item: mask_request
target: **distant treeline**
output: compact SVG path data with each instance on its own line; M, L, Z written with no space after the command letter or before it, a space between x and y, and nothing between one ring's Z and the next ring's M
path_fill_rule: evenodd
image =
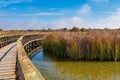
M63 31L74 31L72 32L84 31L82 32L87 31L98 30L102 31L100 30L120 30L120 28L116 29L112 29L106 28L102 29L96 28L80 28L76 26L74 27L70 29L71 28L66 28L54 29L50 28L46 29L36 29L38 30L31 29L25 30L28 31L39 31L46 32L50 32Z
M70 29L71 28L66 28L54 29L50 28L46 29L35 29L21 30L6 30L0 29L0 31L17 31L21 32L19 31L23 32L27 32L25 31L32 32L40 32L38 31L43 32L49 32L62 31L75 31L73 32L81 31L85 31L98 30L120 30L120 28L116 29L112 29L106 28L102 29L96 28L82 28L75 26L73 27Z

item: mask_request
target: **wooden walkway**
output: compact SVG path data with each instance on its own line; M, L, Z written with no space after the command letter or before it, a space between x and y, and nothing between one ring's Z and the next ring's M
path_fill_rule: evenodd
M16 75L15 71L16 67L16 59L17 55L16 48L16 42L11 44L10 44L0 49L0 80L16 80Z

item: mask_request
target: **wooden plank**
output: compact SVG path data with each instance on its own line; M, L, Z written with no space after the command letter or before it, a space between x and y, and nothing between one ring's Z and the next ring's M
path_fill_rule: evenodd
M4 75L8 75L15 74L15 72L6 72L4 73L0 73L0 76Z
M0 67L3 67L14 66L15 68L16 64L4 64L0 65Z
M0 73L1 74L11 72L15 72L15 70L13 69L9 69L5 70L1 70Z
M15 79L16 77L16 75L14 74L10 74L12 75L0 75L0 80L1 80L4 79L2 80L9 79Z
M15 59L10 59L8 58L8 59L3 59L2 61L4 62L9 62L12 61L13 62L14 61L15 62ZM9 60L8 59L9 59Z
M10 69L15 69L15 67L11 66L7 66L9 67L1 67L0 70L5 69L3 70Z
M12 62L8 61L10 62L0 62L1 66L3 64L12 64L16 63L16 61Z
M13 46L17 43L13 43L11 44L6 46L0 49L0 59L2 56L2 60L0 62L0 80L15 80L16 78L15 70L16 64L16 55L17 57L16 52L16 45L15 47Z
M0 72L12 71L16 71L15 70L14 68L10 69L1 69Z

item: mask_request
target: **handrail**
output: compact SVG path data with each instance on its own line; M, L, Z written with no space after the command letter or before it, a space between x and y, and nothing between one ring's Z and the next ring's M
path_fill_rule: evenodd
M13 42L16 42L17 40L20 36L21 35L10 35L12 36L8 35L10 36L1 36L0 39L0 48L5 46L6 45L7 45Z
M38 39L42 37L41 36L45 35L43 34L39 34L41 35L27 35L23 37L22 43L23 45L28 42L32 40Z
M22 36L20 35L13 34L11 35L0 35L0 39L1 37L5 37L10 36L8 37L17 36Z
M22 41L24 37L23 35L22 37L21 37L17 40L17 44L18 58L18 65L20 66L18 66L21 70L21 72L16 72L20 75L18 76L23 78L20 79L19 77L19 80L46 80L44 78L34 65L29 58L27 54L24 49L24 47L22 43Z

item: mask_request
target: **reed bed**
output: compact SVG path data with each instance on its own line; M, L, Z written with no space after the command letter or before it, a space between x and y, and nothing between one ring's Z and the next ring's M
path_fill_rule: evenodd
M4 36L15 35L27 35L40 34L48 34L53 32L47 32L35 31L26 31L16 30L18 31L12 30L14 31L0 31L0 36Z
M112 61L116 61L120 60L120 36L119 31L106 31L102 30L104 31L96 31L80 32L58 32L51 34L45 38L42 42L43 48L45 52L50 52L52 55L52 53L58 56L68 57L69 58L75 60L98 60L102 61L107 60Z

